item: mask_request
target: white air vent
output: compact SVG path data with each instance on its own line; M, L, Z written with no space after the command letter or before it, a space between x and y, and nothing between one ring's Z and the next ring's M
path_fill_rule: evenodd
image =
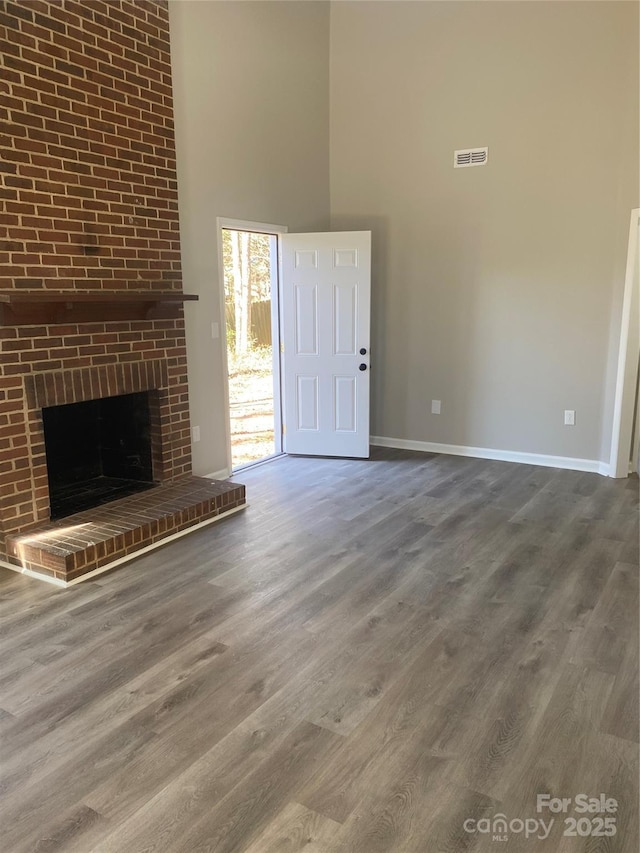
M485 165L488 159L488 147L458 150L454 152L454 168Z

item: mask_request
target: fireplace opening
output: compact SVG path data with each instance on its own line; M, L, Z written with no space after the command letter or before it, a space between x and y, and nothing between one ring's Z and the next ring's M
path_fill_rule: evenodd
M116 396L42 409L50 498L51 518L55 520L117 499L153 487L152 445L151 440L149 392Z

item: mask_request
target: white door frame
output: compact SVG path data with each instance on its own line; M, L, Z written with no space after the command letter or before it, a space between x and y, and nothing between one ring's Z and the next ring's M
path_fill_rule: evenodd
M635 413L635 426L631 458L631 468L640 476L640 366L639 364L638 375L638 384L636 390Z
M269 234L276 237L288 232L288 226L221 217L216 217L217 231L219 288L219 296L221 356L224 376L223 388L224 393L226 446L227 452L227 470L230 475L232 468L232 461L227 343L222 232L223 229ZM273 353L274 399L274 425L277 453L282 452L282 427L280 359L280 340L272 340ZM272 283L271 304L272 330L277 329L280 335L280 317L279 313L280 297L280 273L278 259L278 250L271 250L271 275Z
M638 299L637 286L640 245L639 244L640 209L633 209L631 214L627 260L620 332L618 363L613 416L612 437L609 468L609 476L619 478L629 476L629 452L632 440L634 406L637 390L637 370L638 360L639 318L631 308Z

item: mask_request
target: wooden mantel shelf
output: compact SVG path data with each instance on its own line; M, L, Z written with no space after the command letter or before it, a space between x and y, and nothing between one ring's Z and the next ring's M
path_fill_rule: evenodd
M61 291L54 292L40 291L34 292L0 291L0 325L6 326L95 322L110 322L134 320L174 319L180 316L180 307L183 302L197 300L199 296L173 291L164 292L156 291L91 292Z

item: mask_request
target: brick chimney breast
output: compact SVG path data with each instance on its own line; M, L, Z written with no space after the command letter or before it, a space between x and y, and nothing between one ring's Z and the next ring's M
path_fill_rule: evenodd
M4 0L0 5L0 34L3 62L1 151L0 292L70 293L180 292L182 288L167 0ZM42 406L37 394L63 393L79 400L99 387L155 387L158 392L158 418L162 419L162 469L165 482L191 475L191 460L184 322L181 306L172 319L138 319L0 326L0 559L6 555L5 535L29 530L48 516L48 488L43 456Z

